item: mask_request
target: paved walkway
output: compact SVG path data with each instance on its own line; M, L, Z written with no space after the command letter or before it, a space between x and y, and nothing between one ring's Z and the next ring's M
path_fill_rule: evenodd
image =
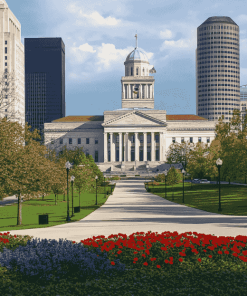
M117 181L115 191L108 199L104 205L81 220L51 227L32 229L10 231L10 235L30 235L38 238L57 239L61 238L80 242L80 240L99 235L103 235L108 236L112 234L124 233L129 235L135 232L144 232L151 231L160 233L164 231L177 231L178 233L189 232L189 231L207 234L213 234L217 236L228 236L247 235L247 216L233 216L210 213L200 210L177 204L150 193L146 192L143 181L135 180L125 180L123 181Z

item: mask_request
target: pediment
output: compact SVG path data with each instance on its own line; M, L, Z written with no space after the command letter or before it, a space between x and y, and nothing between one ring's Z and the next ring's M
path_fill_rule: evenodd
M128 113L110 120L102 124L102 126L150 126L166 126L166 123L162 121L151 116L145 114L139 111L132 111Z

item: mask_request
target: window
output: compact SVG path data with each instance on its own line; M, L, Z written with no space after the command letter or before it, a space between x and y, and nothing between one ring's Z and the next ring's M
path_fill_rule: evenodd
M5 60L7 60L7 56L5 56Z
M69 144L72 144L72 138L69 138Z
M176 140L175 137L172 137L172 141L174 144Z
M6 61L5 66L7 66L7 62Z
M131 76L133 76L133 67L131 67Z
M190 137L190 143L193 143L193 137Z
M95 144L98 144L98 139L95 139Z
M80 146L81 142L81 138L78 138L78 143Z
M147 135L147 143L151 143L151 135Z
M207 143L210 143L210 137L207 137Z
M242 111L245 111L246 109L246 107L242 107Z
M7 54L7 47L5 47L5 54Z
M98 162L98 151L95 151L95 162Z
M136 75L138 75L138 68L136 68Z
M60 139L60 144L63 144L63 139Z
M5 41L5 44L7 44L7 41Z
M155 142L158 143L159 143L159 135L155 135Z
M140 140L140 143L143 143L143 135L140 135L140 139L139 137Z
M86 138L86 144L89 144L89 138Z
M86 157L90 156L89 155L88 151L87 153L86 151Z
M201 137L198 137L198 142L201 143Z
M184 137L181 137L181 143L184 143Z

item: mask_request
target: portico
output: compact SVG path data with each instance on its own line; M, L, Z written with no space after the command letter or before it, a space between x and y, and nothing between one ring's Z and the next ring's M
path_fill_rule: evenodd
M106 145L104 145L104 152L105 158L104 162L117 162L152 161L163 161L163 158L160 147L162 146L161 140L162 138L162 132L150 131L138 131L137 130L133 131L115 132L104 133L104 137Z

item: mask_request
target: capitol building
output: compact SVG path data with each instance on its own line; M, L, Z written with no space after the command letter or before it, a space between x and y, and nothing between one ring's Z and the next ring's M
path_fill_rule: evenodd
M59 151L65 146L69 149L73 149L76 147L82 147L86 155L91 154L101 171L121 172L134 171L157 170L162 171L166 162L166 155L170 145L174 142L181 143L187 141L194 143L201 142L210 144L215 136L215 129L216 121L212 121L196 115L168 115L165 110L158 110L154 109L154 88L155 78L149 74L156 73L154 66L150 65L145 51L137 46L137 34L136 37L136 47L128 55L124 63L125 69L125 75L121 79L121 109L110 111L105 111L102 116L67 116L44 124L44 135L45 145L50 148Z

